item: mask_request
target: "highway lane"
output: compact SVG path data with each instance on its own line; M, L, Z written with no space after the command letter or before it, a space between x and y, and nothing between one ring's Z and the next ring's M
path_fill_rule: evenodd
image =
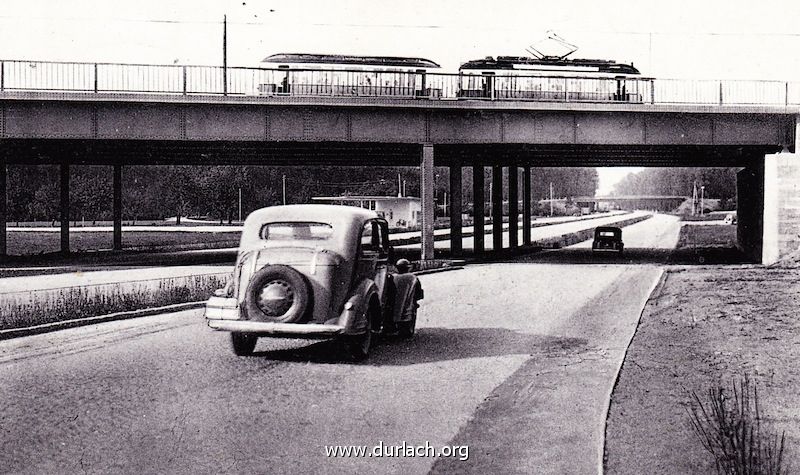
M573 216L568 219L561 219L546 226L531 228L531 237L533 242L553 237L603 225L607 225L634 217L646 215L652 213L641 211L635 211L627 214L601 214L593 218L575 221ZM465 251L471 251L474 247L474 236L462 238L462 246ZM493 250L493 239L491 234L486 234L484 238L484 250ZM434 242L435 249L450 249L449 239ZM503 247L509 247L509 233L507 229L503 231ZM410 244L395 247L399 249L418 249L421 244ZM522 230L518 229L518 242L522 243ZM485 229L489 229L492 225L487 225Z
M463 270L422 276L427 295L420 310L419 335L410 342L390 341L378 346L367 363L349 364L329 355L337 348L330 342L309 343L295 340L260 340L255 357L238 359L231 352L226 335L207 329L198 310L110 323L0 342L0 415L2 419L0 471L28 473L412 473L466 471L475 473L517 470L525 472L577 473L594 472L602 442L605 403L643 303L661 272L653 265L570 265L522 261L472 266ZM374 446L379 444L469 445L470 459L419 457L327 458L323 446L338 444Z

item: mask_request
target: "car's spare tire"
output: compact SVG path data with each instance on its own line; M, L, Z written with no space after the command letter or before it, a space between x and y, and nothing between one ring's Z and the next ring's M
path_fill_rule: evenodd
M289 323L297 322L303 319L309 309L310 297L310 288L305 278L297 270L285 265L268 265L257 271L251 278L247 288L244 300L244 305L247 317L250 320Z

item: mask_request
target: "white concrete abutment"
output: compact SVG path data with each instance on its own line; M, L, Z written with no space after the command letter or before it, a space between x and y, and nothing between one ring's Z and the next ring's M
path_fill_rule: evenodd
M762 264L771 264L800 250L800 153L779 153L765 156L763 176L763 222L761 260Z

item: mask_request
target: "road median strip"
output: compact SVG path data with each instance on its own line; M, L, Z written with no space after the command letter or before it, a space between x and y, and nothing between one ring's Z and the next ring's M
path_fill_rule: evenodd
M553 225L557 225L602 218L604 216L586 215L567 220L555 222L543 222L531 221L531 229ZM419 244L421 241L421 236L417 236L406 238L401 238L393 239L390 233L390 243L394 246L402 246L414 244ZM451 232L439 233L434 235L434 241L442 241L450 239ZM490 219L485 222L484 235L488 235L493 233L493 229L491 228L492 220ZM462 231L462 238L466 238L474 236L474 231ZM509 227L509 223L503 222L503 232L508 231ZM524 225L520 221L517 229L523 229Z

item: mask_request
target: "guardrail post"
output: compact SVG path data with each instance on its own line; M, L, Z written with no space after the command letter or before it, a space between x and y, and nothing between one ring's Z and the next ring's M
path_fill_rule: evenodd
M5 78L4 69L4 62L0 60L0 92L4 91L4 76Z
M788 81L786 82L785 83L785 105L788 106L789 102L789 97L788 99L789 93L789 85Z
M94 71L94 85L93 87L94 93L98 93L98 64L94 63L93 67Z
M719 104L722 105L723 103L723 82L721 81L719 81Z
M183 95L187 95L187 68L184 64L184 66L182 66L182 85Z
M568 78L565 77L564 80L564 100L565 102L569 102L569 98L568 96L569 92L568 89Z

